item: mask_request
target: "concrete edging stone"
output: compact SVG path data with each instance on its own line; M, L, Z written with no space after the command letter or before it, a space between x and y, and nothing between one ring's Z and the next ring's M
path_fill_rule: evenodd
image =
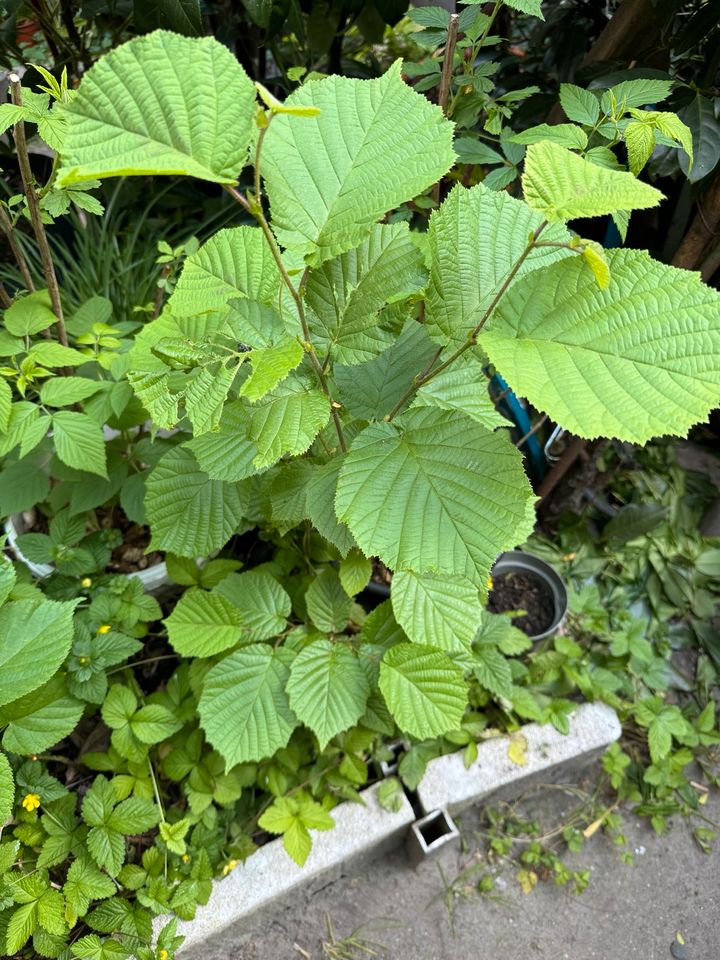
M282 901L286 896L300 887L323 886L340 875L344 867L352 860L354 868L399 846L417 815L404 795L398 812L388 812L380 806L377 795L380 783L362 791L364 805L346 801L331 811L337 826L328 832L313 832L313 847L304 868L299 868L284 850L281 837L261 847L250 858L222 880L214 881L209 904L199 907L194 921L178 921L178 932L187 938L179 952L181 960L201 960L208 939L216 946L232 946L234 926L258 911ZM566 736L550 725L525 724L519 732L526 740L525 764L519 765L508 758L509 734L478 743L478 759L466 770L462 750L431 761L416 794L424 814L440 808L454 814L491 796L508 798L519 795L536 782L577 775L621 735L621 726L615 711L602 703L584 703L569 717L570 731ZM154 921L157 932L169 918L161 916Z

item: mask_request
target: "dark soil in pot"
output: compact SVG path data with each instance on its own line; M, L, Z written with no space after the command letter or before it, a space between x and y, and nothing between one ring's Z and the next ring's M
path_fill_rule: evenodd
M542 634L552 625L555 618L555 603L552 593L546 583L538 577L524 571L502 573L493 577L493 586L488 598L488 610L497 614L515 611L523 611L522 615L512 618L512 624L529 636L536 636Z

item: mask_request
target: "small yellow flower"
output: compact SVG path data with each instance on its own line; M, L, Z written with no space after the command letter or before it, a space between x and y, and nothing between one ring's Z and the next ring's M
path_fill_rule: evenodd
M492 591L494 586L494 582L492 576L488 576L487 579L486 583L486 587L488 591Z
M576 552L571 552L562 556L562 560L566 562L569 562L575 559L576 555L577 555Z
M225 864L223 868L223 876L226 876L236 868L240 862L240 861L236 859L232 859Z
M92 581L90 577L86 577L81 580L81 586L86 589L92 586Z
M159 960L168 960L169 956L169 952L165 949L161 949L159 952L158 956Z
M26 794L22 802L22 806L26 811L30 812L40 807L40 796L36 794L30 793Z
M191 859L190 855L186 853L187 854L183 854L181 858L182 862L187 863L189 863Z
M101 624L97 630L97 634L103 635L109 633L112 629L110 624Z
M79 663L82 665L87 664L89 661L89 657L85 656L80 656L79 659Z

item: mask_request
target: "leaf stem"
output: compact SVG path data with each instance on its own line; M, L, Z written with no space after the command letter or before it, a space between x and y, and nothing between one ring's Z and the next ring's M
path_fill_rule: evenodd
M479 322L468 335L466 341L451 354L443 363L416 377L411 385L389 414L384 418L386 422L391 422L413 395L423 386L447 368L469 349L477 344L478 335L504 295L525 261L537 244L537 240L547 225L547 221L544 222L535 230L523 252L513 266L483 314Z
M65 347L69 346L65 326L59 287L45 228L42 221L39 201L30 164L24 126L24 122L21 118L14 126L13 131L20 171L31 221L38 245L45 277L48 287L53 312L56 318L56 325L59 341ZM12 102L17 106L22 106L22 92L20 78L12 72L9 77L12 94Z
M281 252L270 226L262 210L260 199L260 181L259 161L264 135L269 127L270 119L267 127L261 128L256 149L255 168L255 198L251 204L234 186L226 185L227 190L256 220L262 230L281 275L282 279L291 295L295 304L302 329L304 341L303 345L322 389L330 403L331 413L342 453L348 452L341 421L336 403L333 399L325 373L312 344L310 331L305 312L302 292L310 267L305 268L299 290L294 285L283 261Z

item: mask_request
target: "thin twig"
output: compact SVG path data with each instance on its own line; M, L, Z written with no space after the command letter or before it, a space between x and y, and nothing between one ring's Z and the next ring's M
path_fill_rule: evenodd
M0 203L0 227L5 235L11 250L19 269L26 288L30 293L34 292L36 288L25 257L18 243L14 233L14 226L4 206Z
M548 418L547 414L544 414L515 444L515 448L519 448L544 425Z
M438 103L446 116L447 112L455 49L457 41L459 18L459 14L452 14L449 23L447 40L445 46L444 59L438 97Z
M24 123L21 118L14 126L13 131L21 176L31 221L40 252L44 275L47 283L53 312L56 318L56 327L60 343L67 347L68 343L58 282L44 225L42 221L39 201L31 168L25 135ZM22 94L20 78L12 72L9 76L13 103L17 106L22 106Z

